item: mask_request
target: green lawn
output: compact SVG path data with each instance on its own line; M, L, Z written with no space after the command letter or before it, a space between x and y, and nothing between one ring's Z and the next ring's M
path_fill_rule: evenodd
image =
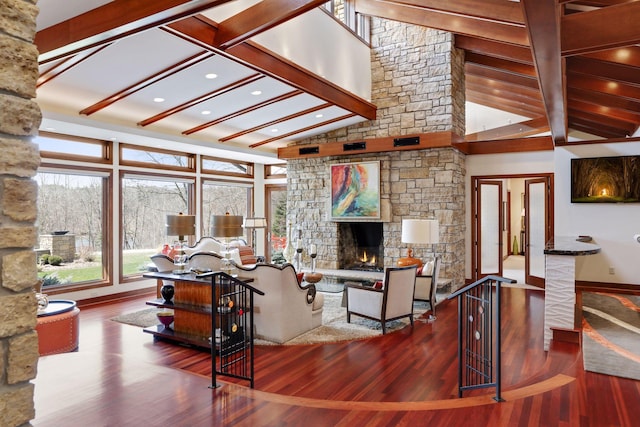
M39 271L38 277L54 274L64 283L75 283L102 279L102 265L73 268L66 268L54 269L46 271ZM150 263L150 258L156 251L151 250L147 251L128 251L123 254L123 267L124 275L128 275L138 273L146 270L146 266ZM100 259L95 260L99 263Z

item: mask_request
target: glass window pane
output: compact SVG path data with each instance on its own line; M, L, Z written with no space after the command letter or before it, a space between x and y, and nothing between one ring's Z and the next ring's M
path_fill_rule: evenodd
M226 175L245 176L249 177L253 176L253 164L241 162L224 160L225 159L218 159L202 156L202 172L216 174L214 173L221 173Z
M202 187L202 209L203 213L202 224L202 236L211 236L211 215L223 215L227 212L232 215L241 215L246 218L248 210L248 205L251 188L248 187L211 181L204 181ZM243 237L247 240L246 236Z
M499 223L500 213L500 187L497 185L480 185L481 197L481 214L480 225L482 234L481 247L481 269L480 273L483 275L490 274L495 274L499 271L500 253L499 239L500 231Z
M287 233L287 193L286 188L280 189L274 189L269 192L269 211L268 215L269 237L269 245L268 252L269 260L274 263L281 263L285 262L283 251L286 245Z
M123 276L142 273L150 262L149 257L162 249L163 244L173 244L177 236L166 236L166 214L189 213L189 202L193 184L189 182L172 180L168 178L161 179L157 178L125 177L122 181L122 264L121 268Z
M39 277L44 278L44 287L82 283L104 279L103 275L105 259L102 255L104 239L103 196L109 179L100 176L80 175L48 172L36 174L35 180L38 184L38 212L39 246L36 250L39 257Z
M66 139L64 140L39 136L34 138L34 142L38 144L40 151L48 151L48 152L90 157L103 158L103 147L102 143L95 143L76 141Z
M122 148L121 153L121 160L127 161L147 163L151 165L177 166L182 167L189 167L189 157L187 156L176 153L167 153L145 149L126 148Z

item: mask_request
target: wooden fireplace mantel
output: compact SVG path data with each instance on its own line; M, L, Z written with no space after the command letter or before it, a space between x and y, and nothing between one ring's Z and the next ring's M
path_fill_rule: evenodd
M448 131L425 133L396 136L390 137L372 138L350 141L342 141L314 144L295 145L284 147L278 149L278 159L291 159L321 157L395 151L420 150L430 148L436 148L453 147L455 143L459 143L465 140L452 132Z

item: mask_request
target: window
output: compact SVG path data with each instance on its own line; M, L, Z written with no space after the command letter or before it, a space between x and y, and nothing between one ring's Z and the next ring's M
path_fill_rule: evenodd
M37 249L39 268L38 276L44 280L43 288L51 288L105 281L109 256L108 248L105 243L107 239L104 230L108 229L108 214L105 214L105 194L110 182L110 174L90 171L77 171L49 170L39 172L34 179L38 184L38 212L39 244Z
M253 177L253 163L248 163L224 159L220 159L204 156L202 158L202 172L204 173L221 175L243 177Z
M167 169L185 171L195 171L195 155L191 154L137 146L126 144L120 144L120 164L130 166L150 167L158 169Z
M227 213L234 215L241 215L246 218L247 212L251 212L250 207L251 193L252 185L234 182L210 181L203 181L202 186L202 210L203 214L202 221L202 236L211 236L211 215L223 215Z
M41 132L39 136L34 139L34 142L38 144L42 158L51 158L73 160L82 160L94 162L98 161L103 163L107 163L111 161L111 144L107 141L94 140L85 138L61 135L45 132Z
M149 256L159 252L164 244L173 244L177 236L166 236L166 214L190 213L190 209L193 190L193 180L176 177L125 174L121 180L121 243L121 273L122 277L141 274L149 263Z
M283 178L287 176L287 163L271 165L265 165L265 178Z

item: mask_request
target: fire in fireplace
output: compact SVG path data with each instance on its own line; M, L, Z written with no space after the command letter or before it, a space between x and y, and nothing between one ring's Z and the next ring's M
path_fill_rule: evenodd
M368 271L383 271L384 267L383 256L383 224L378 222L352 222L350 223L339 223L338 230L338 264L340 269Z

